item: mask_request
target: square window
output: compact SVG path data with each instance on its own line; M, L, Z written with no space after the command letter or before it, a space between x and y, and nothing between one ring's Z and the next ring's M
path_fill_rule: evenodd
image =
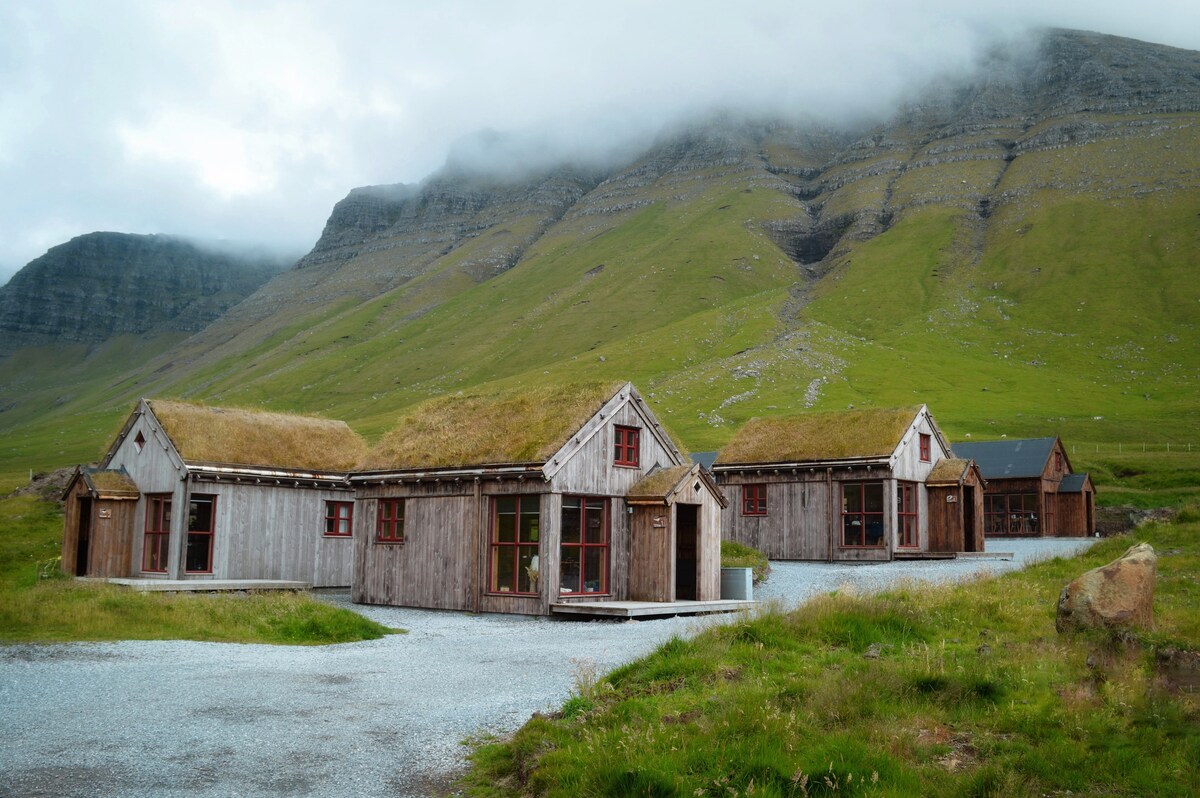
M347 538L352 536L353 502L343 501L325 501L324 536Z
M742 514L746 516L767 516L767 489L765 484L755 484L753 485L743 485L742 490Z

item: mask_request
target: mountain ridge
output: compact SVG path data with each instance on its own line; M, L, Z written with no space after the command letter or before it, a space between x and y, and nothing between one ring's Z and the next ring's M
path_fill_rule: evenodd
M1199 368L1195 269L1200 233L1194 210L1200 195L1200 54L1095 34L1059 31L1016 53L991 53L993 68L976 81L947 80L882 123L852 131L784 118L716 115L667 131L635 158L603 165L546 166L520 179L449 167L419 184L357 188L336 205L314 250L203 330L173 345L88 406L86 391L62 402L62 412L109 416L136 391L335 414L375 434L402 408L430 395L483 384L617 377L634 379L694 447L718 446L740 419L807 408L928 401L951 430L1017 432L1051 430L1084 435L1174 434L1195 424ZM48 379L38 396L48 405L62 398ZM6 410L0 428L32 417Z

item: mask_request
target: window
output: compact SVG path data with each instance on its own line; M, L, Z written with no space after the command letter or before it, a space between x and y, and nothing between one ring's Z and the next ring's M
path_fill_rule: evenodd
M900 481L897 484L898 538L898 546L909 548L917 547L919 543L919 510L917 488L916 483Z
M864 482L860 483L842 483L842 503L843 547L882 547L884 542L883 482Z
M186 542L185 571L193 573L212 573L213 538L215 514L215 495L193 494L189 500L188 532Z
M538 554L540 523L540 497L536 495L494 497L492 507L489 591L495 593L536 595L538 578Z
M564 497L562 509L562 532L559 594L608 594L608 558L609 536L608 499L598 498Z
M136 452L139 453L143 450L146 440L142 432L140 430L135 438L134 443Z
M378 503L377 541L383 543L403 543L405 538L404 521L404 499L380 499Z
M985 535L1040 535L1038 495L1034 493L1020 494L985 495Z
M765 484L755 484L753 485L743 485L742 490L742 514L746 516L767 516L767 489Z
M614 465L630 467L639 467L639 448L640 430L636 428L615 426Z
M1062 452L1055 450L1055 468L1057 472L1062 473L1063 471L1063 456Z
M143 571L165 573L167 569L172 501L170 495L147 495L147 513L144 532Z
M920 460L923 462L931 462L931 434L920 433L919 438Z
M325 512L324 535L328 537L350 537L352 532L353 502L343 501L325 501Z

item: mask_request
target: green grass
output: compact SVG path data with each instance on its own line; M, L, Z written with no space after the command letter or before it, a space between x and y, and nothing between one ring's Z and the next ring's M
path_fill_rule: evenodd
M766 579L770 572L770 565L766 555L754 548L734 541L724 540L721 543L721 566L729 568L751 568L753 572L753 582L758 583Z
M49 642L142 639L181 639L223 642L315 645L376 639L392 631L358 614L319 602L304 594L209 595L140 593L103 584L81 583L58 574L54 560L61 552L62 516L56 505L25 496L0 499L0 642ZM52 578L38 579L39 569Z
M1155 627L1121 642L1101 635L1059 636L1053 628L1057 593L1073 575L1117 557L1134 539L1107 539L1082 558L1050 561L1010 575L942 588L902 587L877 596L826 595L791 613L770 611L703 632L691 640L675 638L650 655L594 681L559 714L534 718L508 740L479 745L462 786L470 796L578 796L627 794L669 796L790 796L839 794L893 796L1193 795L1200 752L1200 701L1195 694L1172 692L1155 677L1154 650L1167 645L1200 650L1200 512L1191 510L1182 523L1144 527L1138 534L1160 552Z

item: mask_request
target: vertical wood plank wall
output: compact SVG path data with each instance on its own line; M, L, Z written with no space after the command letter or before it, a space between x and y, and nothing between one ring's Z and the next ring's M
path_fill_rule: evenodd
M213 571L212 575L186 574L187 578L296 580L309 582L315 587L344 587L350 585L353 554L353 538L324 537L325 506L327 501L354 501L351 491L224 482L192 481L189 494L215 495L215 532L213 542ZM184 516L183 527L186 536L186 504L182 504L176 514Z
M673 601L675 590L675 528L673 507L663 505L634 505L631 517L631 555L629 573L629 599L639 601ZM655 526L656 518L659 526Z

